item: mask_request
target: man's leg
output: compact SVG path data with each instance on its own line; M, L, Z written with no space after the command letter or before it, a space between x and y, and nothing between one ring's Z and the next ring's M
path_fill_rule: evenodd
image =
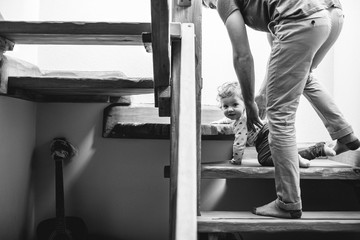
M349 123L344 118L341 112L338 108L329 94L314 77L310 73L304 91L304 95L309 101L323 122L333 140L340 139L334 149L339 154L342 152L349 150L354 150L360 147L360 143L353 133L353 131ZM316 68L318 66L337 39L342 29L344 17L341 9L335 8L331 8L328 12L331 23L331 30L329 36L316 53L313 59L311 70Z
M306 84L307 77L310 71L313 57L326 39L329 32L329 20L325 18L325 13L321 12L300 21L293 22L289 21L285 21L274 27L274 33L275 37L272 48L268 71L268 83L266 91L267 95L267 112L270 133L269 137L271 153L274 161L275 169L275 180L277 195L277 199L269 204L259 207L254 210L255 214L285 218L300 218L302 206L300 192L299 162L295 130L295 116L300 97ZM313 24L315 18L318 24Z

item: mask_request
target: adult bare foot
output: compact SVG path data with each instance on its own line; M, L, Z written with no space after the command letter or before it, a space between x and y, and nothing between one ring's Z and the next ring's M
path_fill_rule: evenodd
M291 210L287 211L280 208L276 205L275 201L273 201L263 206L252 209L254 210L251 212L257 215L273 217L281 218L294 219L301 218L302 212L302 210Z
M359 148L360 146L360 142L358 138L352 133L351 133L337 140L337 141L333 149L336 153L336 155L337 155L350 150L355 150Z

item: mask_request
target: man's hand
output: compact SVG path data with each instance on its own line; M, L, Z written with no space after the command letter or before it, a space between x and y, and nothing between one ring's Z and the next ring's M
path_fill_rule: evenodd
M255 102L254 102L250 105L246 106L247 120L247 128L250 130L256 131L255 126L259 127L260 129L263 125L263 124L259 117L258 110L258 108Z
M258 113L261 120L265 119L266 113L266 100L265 95L261 94L262 95L259 95L255 97L255 101L257 105L258 109Z

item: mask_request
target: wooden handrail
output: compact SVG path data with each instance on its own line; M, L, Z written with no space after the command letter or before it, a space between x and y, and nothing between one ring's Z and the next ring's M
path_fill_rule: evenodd
M172 89L171 126L171 178L170 183L172 186L170 196L171 205L170 214L171 224L170 228L171 239L180 240L197 240L197 148L196 101L195 61L195 46L194 37L195 39L194 25L190 23L183 23L181 27L182 40L178 42L174 42L172 46L173 54L173 61L172 76L173 82Z

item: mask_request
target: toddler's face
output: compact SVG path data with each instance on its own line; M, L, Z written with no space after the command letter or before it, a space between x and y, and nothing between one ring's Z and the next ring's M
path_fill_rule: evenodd
M237 96L232 96L225 98L221 99L221 108L225 116L226 117L232 120L234 120L239 119L242 115L244 111L245 107L243 101Z

